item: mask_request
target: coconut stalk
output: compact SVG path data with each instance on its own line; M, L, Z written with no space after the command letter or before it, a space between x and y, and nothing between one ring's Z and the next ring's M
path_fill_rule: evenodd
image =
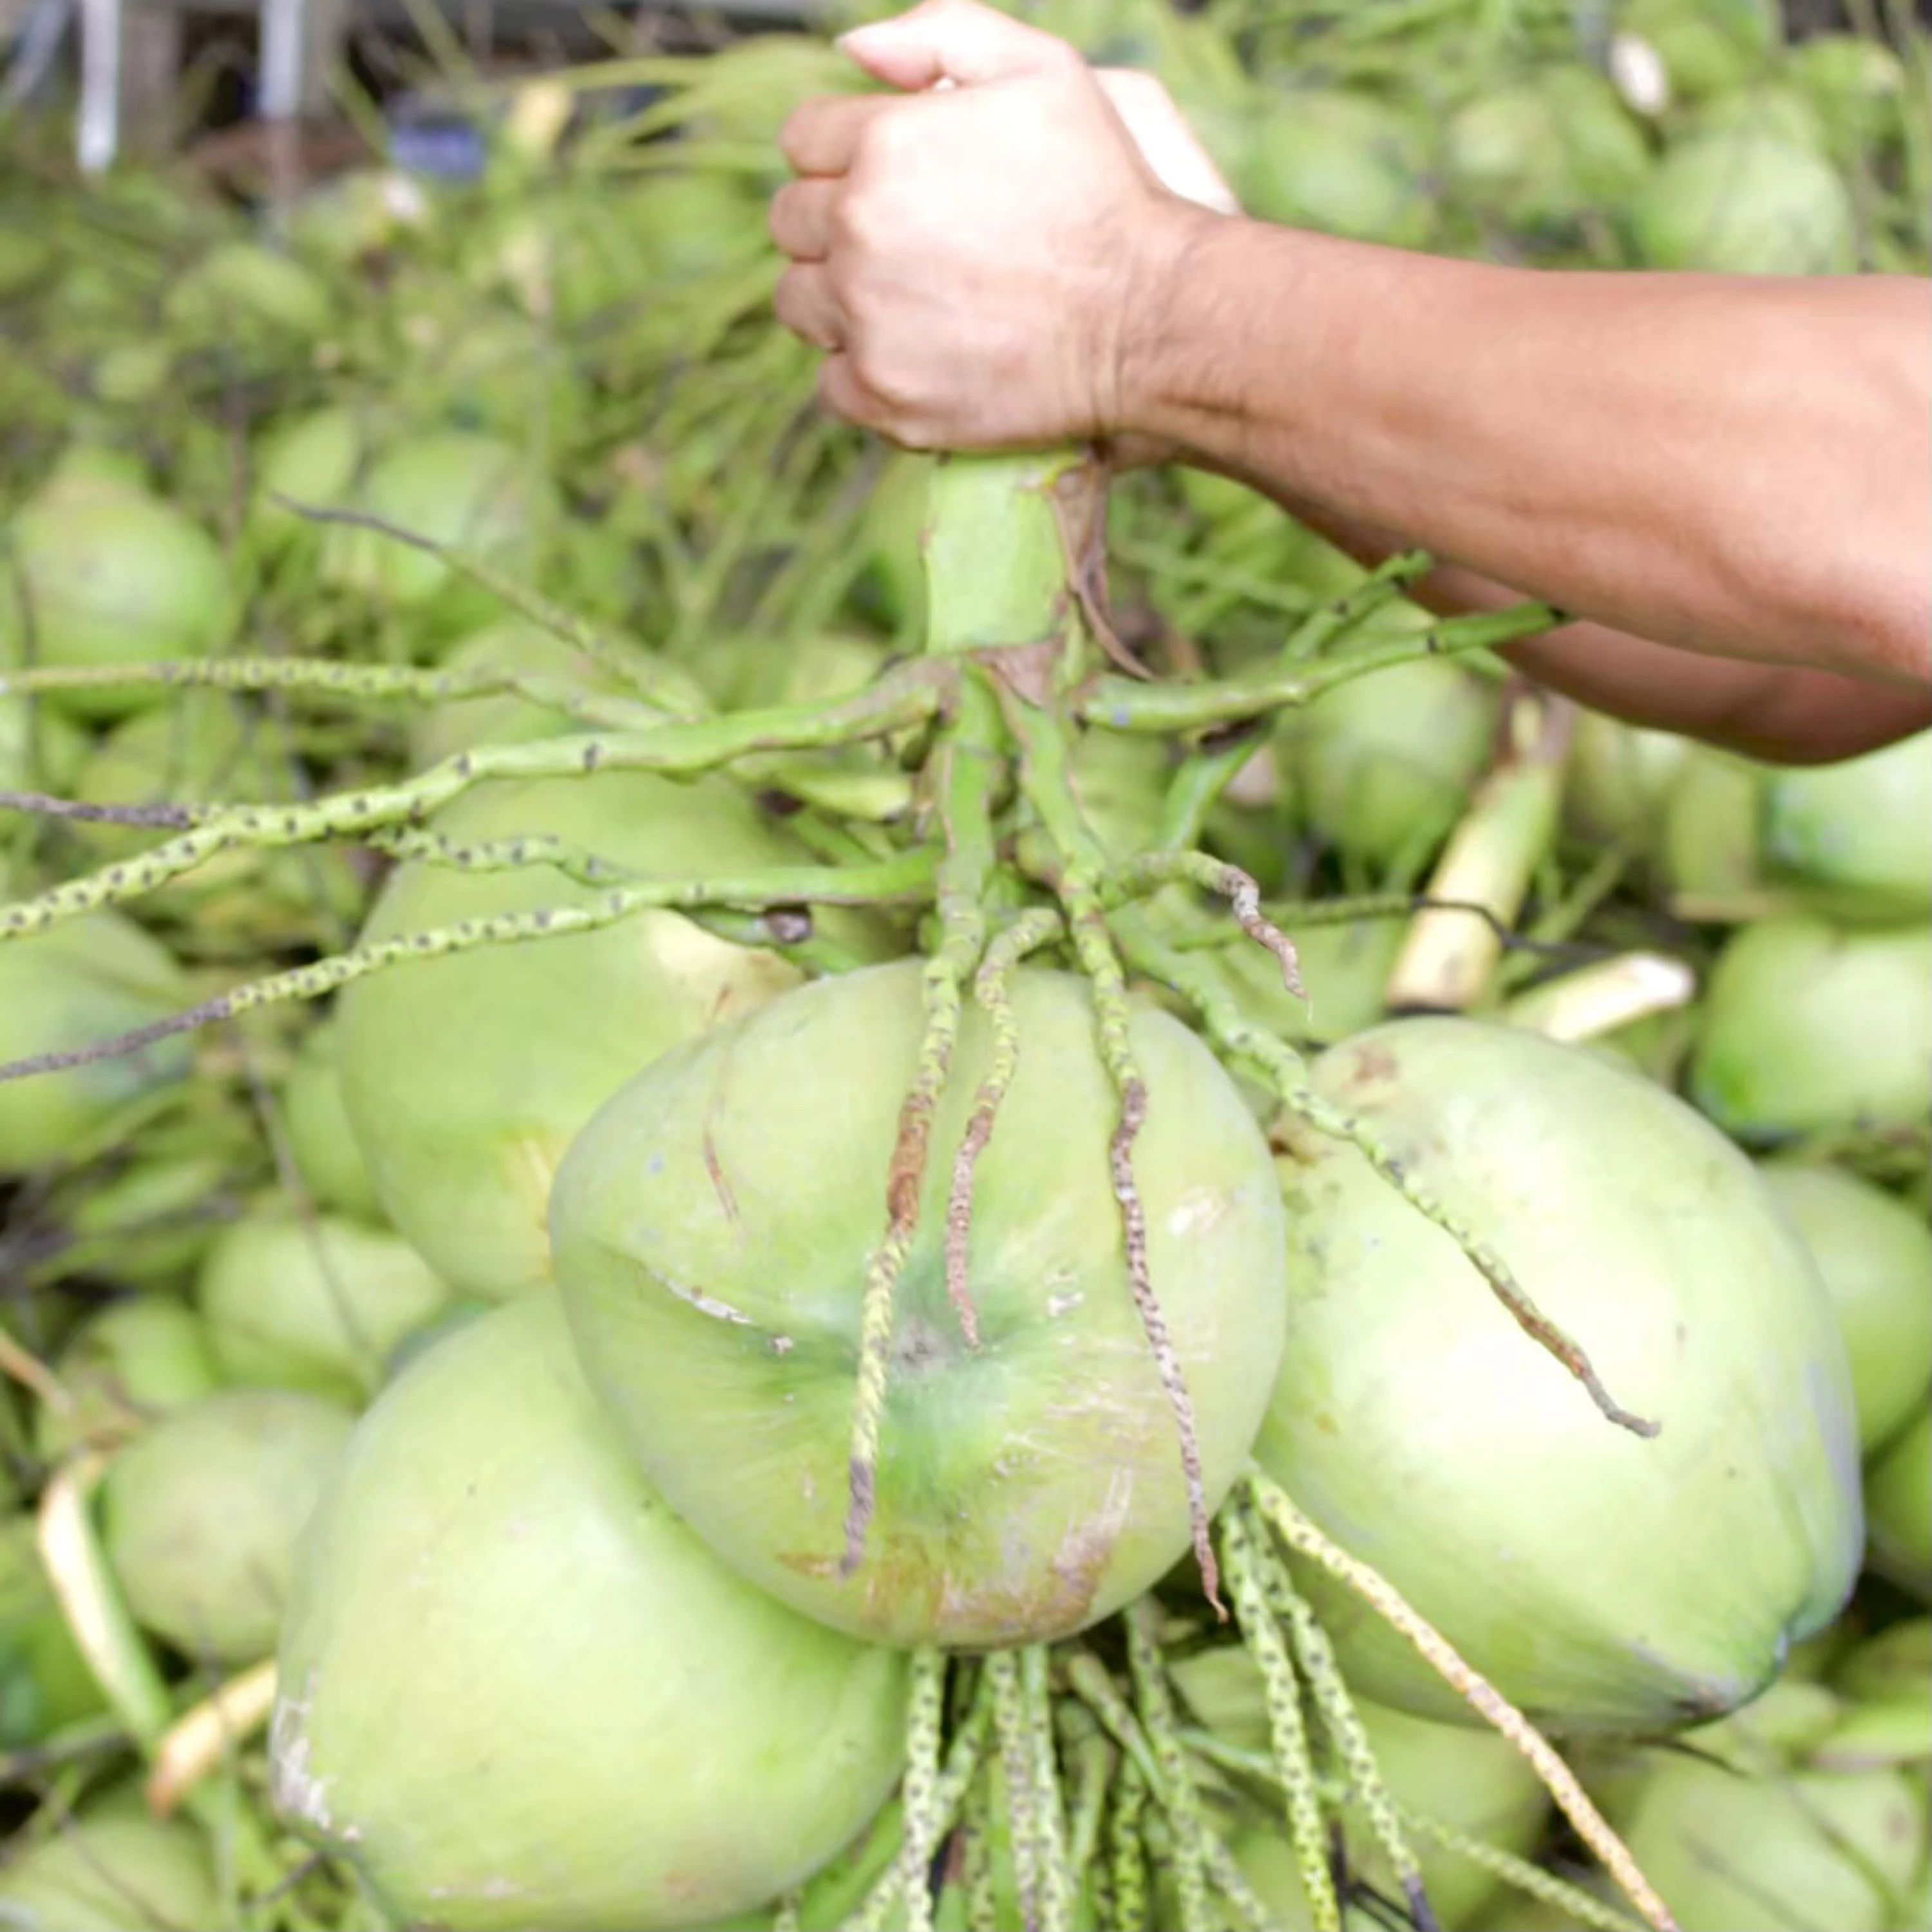
M1430 899L1484 907L1491 917L1478 921L1460 911L1426 910L1414 920L1384 990L1384 1003L1390 1010L1469 1011L1487 998L1502 954L1502 933L1515 921L1559 823L1563 778L1575 710L1565 700L1525 688L1512 693L1501 728L1502 754L1450 838L1426 890Z

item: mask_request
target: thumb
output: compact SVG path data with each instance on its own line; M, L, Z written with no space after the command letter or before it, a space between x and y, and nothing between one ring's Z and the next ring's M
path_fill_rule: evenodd
M1096 76L1148 166L1170 193L1230 215L1240 212L1234 192L1162 83L1152 75L1131 70L1101 69Z
M1079 62L1070 44L975 0L925 0L906 14L852 30L840 38L838 45L866 72L889 85L908 90L925 90L944 80L966 86L1010 78Z

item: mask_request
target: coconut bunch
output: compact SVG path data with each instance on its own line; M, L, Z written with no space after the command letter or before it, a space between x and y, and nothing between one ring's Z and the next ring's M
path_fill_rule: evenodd
M270 1749L274 1804L404 1915L482 1924L688 1922L728 1917L797 1886L867 1829L880 1834L856 1916L938 1910L922 1876L972 1819L986 1843L962 1899L1006 1883L1043 1922L1210 1922L1216 1893L1258 1923L1208 1745L1196 1749L1174 1698L1180 1661L1232 1628L1266 1687L1279 1840L1322 1923L1340 1910L1328 1828L1353 1802L1402 1895L1427 1896L1358 1698L1466 1719L1466 1692L1500 1723L1653 1919L1668 1916L1540 1730L1655 1731L1746 1702L1844 1600L1860 1555L1841 1340L1804 1250L1771 1209L1749 1162L1662 1088L1522 1028L1435 1019L1365 1031L1310 1061L1213 968L1238 939L1292 972L1295 916L1232 862L1192 842L1251 753L1202 732L1267 721L1411 661L1476 650L1547 621L1540 610L1397 640L1350 635L1397 592L1408 559L1244 676L1148 681L1104 669L1105 611L1070 595L1068 531L1100 529L1101 478L1071 457L934 466L923 544L926 651L852 692L534 735L500 713L402 781L268 812L245 803L191 811L118 878L105 866L33 897L3 921L40 939L88 912L131 904L218 854L356 841L397 860L359 944L184 1012L182 1025L340 992L334 1042L340 1102L368 1184L432 1273L458 1291L505 1302L385 1382L333 1459L298 1549L280 1624ZM1650 1633L1640 1658L1600 1606L1626 1593L1627 1555L1592 1530L1593 1568L1564 1516L1532 1553L1498 1473L1526 1469L1522 1431L1574 1443L1575 1489L1655 1534L1664 1513L1702 1520L1711 1445L1760 1420L1749 1492L1725 1493L1738 1543L1655 1568L1633 1622ZM1598 1166L1555 1130L1642 1115L1625 1130L1642 1161L1571 1208L1641 1250L1598 1276L1527 1211L1567 1167ZM870 817L787 795L775 818L772 759L893 745L908 804ZM638 1831L640 1743L684 1744L729 1684L748 1683L758 1720L744 1732L710 1724L695 1816L664 1805ZM1452 1416L1438 1372L1446 1347L1404 1348L1414 1398L1386 1400L1388 1336L1414 1334L1425 1310L1463 1364L1470 1408ZM1532 778L1553 823L1547 707L1512 698L1511 752L1489 779ZM1382 1364L1351 1406L1356 1319L1322 1331L1358 1294L1419 1298L1414 1316L1385 1310ZM110 1564L116 1474L156 1520L164 1424L121 1450L102 1480ZM194 1625L149 1600L134 1560L116 1580L130 1619L178 1647ZM1636 1204L1688 1188L1675 1245L1642 1243ZM332 698L356 687L340 666L283 660L278 680ZM1442 1437L1407 1453L1444 1470L1420 1486L1391 1449L1432 1406ZM1515 1583L1472 1602L1466 1579L1502 1534ZM496 691L542 709L556 693L514 673ZM563 1721L559 1658L584 1686L581 1719ZM484 1737L566 1752L573 1777ZM807 1772L806 1738L848 1761L840 1777ZM1817 1432L1795 1443L1774 1418L1803 1402ZM1712 1344L1676 1360L1658 1345L1682 1325ZM1508 783L1480 784L1471 818L1493 818ZM629 660L565 626L615 676ZM758 1852L719 1821L756 1815ZM1750 1280L1748 1306L1700 1299ZM460 1787L428 1766L477 1763Z

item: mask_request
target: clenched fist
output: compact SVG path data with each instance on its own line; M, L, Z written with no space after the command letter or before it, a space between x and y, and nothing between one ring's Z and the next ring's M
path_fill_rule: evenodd
M820 391L837 412L913 448L1024 447L1131 433L1136 359L1160 328L1163 297L1208 208L1232 212L1233 198L1158 82L1142 74L1094 73L1070 45L970 0L929 0L908 14L848 34L842 45L861 66L901 94L813 100L794 113L781 138L796 178L774 198L770 230L790 262L776 292L780 319L825 353Z

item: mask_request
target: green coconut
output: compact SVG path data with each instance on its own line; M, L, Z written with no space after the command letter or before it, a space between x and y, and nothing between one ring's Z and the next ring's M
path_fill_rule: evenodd
M332 316L326 286L301 262L256 243L231 241L216 246L172 282L164 303L164 313L172 328L201 339L251 344L274 343L306 344L325 332Z
M1870 1465L1866 1475L1864 1498L1872 1566L1890 1580L1924 1601L1932 1602L1932 1407L1921 1406L1919 1412Z
M766 202L755 180L734 170L701 167L687 172L659 174L621 205L622 240L629 246L626 290L660 289L665 285L695 282L754 260L763 242Z
M59 258L49 239L31 225L31 216L24 220L10 211L4 220L0 220L0 301L10 301L41 284L55 269Z
M1854 1701L1892 1702L1902 1695L1911 1696L1932 1680L1932 1616L1906 1618L1856 1642L1834 1663L1831 1681L1844 1696Z
M1922 732L1876 752L1838 764L1775 772L1767 777L1762 795L1763 837L1768 874L1775 880L1799 881L1816 909L1831 916L1895 921L1932 918L1932 732Z
M1924 926L1880 930L1839 929L1810 916L1784 916L1760 920L1733 934L1710 974L1689 1071L1689 1091L1698 1106L1730 1133L1762 1143L1811 1132L1922 1124L1932 1109L1932 931Z
M74 1244L69 1255L93 1275L130 1289L172 1289L183 1286L233 1204L231 1189L237 1173L234 1155L226 1149L212 1148L205 1152L145 1154L117 1173L104 1175L91 1170L76 1177L72 1204L65 1210L65 1226Z
M203 657L220 649L232 634L238 605L224 560L213 539L184 512L146 492L72 476L50 482L14 514L7 528L8 558L0 567L0 664L30 662L56 666L90 667ZM164 688L128 686L50 692L48 706L86 719L120 716L168 700Z
M296 797L301 778L286 734L262 715L245 710L227 693L206 689L182 692L173 704L122 721L98 738L75 779L74 795L91 806L141 806L179 801L288 800ZM218 853L143 897L143 909L160 916L195 919L203 934L234 923L256 926L267 908L304 910L322 902L346 917L360 910L363 888L344 854L314 846L278 852L242 850ZM74 826L98 866L132 858L165 836L152 828L82 821Z
M454 1298L449 1288L400 1236L338 1214L302 1216L277 1201L262 1204L222 1232L209 1251L196 1285L195 1298L223 1375L232 1384L300 1389L358 1408L382 1382L398 1346L442 1316Z
M66 796L87 754L89 740L84 728L62 713L35 700L0 697L0 789L40 790Z
M1857 1426L1843 1344L1815 1267L1744 1155L1676 1097L1609 1060L1529 1033L1462 1018L1414 1018L1375 1027L1313 1063L1315 1090L1376 1132L1402 1170L1504 1260L1526 1293L1584 1349L1616 1400L1660 1426L1648 1439L1610 1423L1569 1374L1517 1328L1450 1237L1400 1199L1351 1146L1295 1128L1278 1163L1288 1210L1291 1336L1256 1458L1330 1536L1379 1570L1500 1690L1554 1732L1656 1729L1718 1714L1749 1700L1776 1676L1790 1645L1830 1621L1853 1584L1860 1551ZM1312 1574L1306 1583L1361 1694L1424 1716L1468 1722L1468 1709L1378 1618Z
M582 694L635 697L636 693L604 663L522 618L512 617L494 622L460 639L441 659L442 669L454 673L498 672L539 676ZM586 729L582 722L511 692L490 696L448 700L417 712L409 724L412 761L419 769L478 744L516 742ZM702 686L662 660L653 660L650 666L654 676L688 689L694 699L702 696Z
M826 630L792 641L776 651L770 638L755 634L723 638L706 645L692 666L694 676L720 710L734 711L778 704L806 703L850 696L874 682L886 667L889 647L874 637Z
M229 1665L250 1662L273 1652L288 1591L296 1540L328 1474L348 1441L355 1420L346 1408L311 1395L283 1390L224 1390L159 1419L117 1454L103 1484L101 1507L104 1549L136 1621L188 1656Z
M906 1688L904 1660L810 1623L728 1574L638 1472L585 1388L556 1299L545 1296L491 1312L424 1354L362 1418L305 1535L278 1659L280 1695L271 1726L272 1791L284 1817L362 1874L400 1919L465 1931L606 1932L686 1928L752 1909L795 1886L842 1852L883 1802L900 1772Z
M1355 1706L1391 1796L1406 1808L1506 1853L1529 1857L1539 1842L1550 1807L1547 1794L1534 1772L1513 1745L1497 1733L1435 1723L1358 1697ZM1228 1645L1198 1652L1171 1666L1175 1689L1200 1724L1231 1744L1266 1756L1272 1746L1264 1682L1250 1652ZM1238 1833L1231 1846L1238 1863L1274 1910L1270 1924L1312 1928L1291 1845L1280 1828L1251 1828ZM1430 1906L1448 1932L1470 1924L1498 1888L1492 1873L1418 1834L1413 1837ZM1365 1814L1352 1805L1342 1815L1354 1871L1390 1895L1400 1896L1400 1885L1373 1842Z
M1840 1722L1810 1754L1815 1768L1843 1772L1932 1765L1932 1676L1924 1676L1892 1698L1864 1700L1850 1706Z
M1566 830L1580 842L1594 845L1629 843L1641 850L1654 850L1672 788L1693 749L1692 742L1677 734L1631 726L1602 712L1582 710L1576 716L1565 775L1564 810Z
M1094 1623L1157 1580L1188 1550L1190 1523L1174 1418L1130 1292L1108 1154L1120 1107L1096 1048L1090 991L1072 974L1023 971L1011 983L1018 1068L976 1168L965 1261L977 1340L970 1341L946 1285L945 1239L954 1156L992 1050L986 1015L969 1006L935 1113L915 1227L898 1285L869 1543L855 1570L843 1570L856 1358L868 1264L884 1234L884 1190L922 1028L920 963L906 960L815 981L666 1054L612 1098L574 1142L556 1181L550 1219L558 1283L589 1377L648 1474L692 1526L741 1574L809 1615L879 1641L966 1647L1058 1637ZM1146 1222L1146 1262L1191 1399L1204 1494L1211 1508L1244 1468L1280 1347L1282 1238L1265 1146L1242 1094L1196 1035L1162 1011L1140 1009L1130 1030L1148 1098L1132 1160Z
M1687 747L1668 786L1649 849L1650 869L1658 882L1673 894L1688 898L1720 898L1750 892L1761 884L1761 816L1767 767L1700 744Z
M1631 206L1631 221L1642 262L1652 268L1736 274L1814 275L1851 272L1858 264L1857 220L1848 190L1828 159L1775 129L1743 124L1693 135L1669 150Z
M132 920L105 909L0 945L0 1061L86 1046L166 1017L190 1003L184 974L165 947ZM0 1180L47 1167L74 1154L128 1104L184 1080L192 1062L192 1048L178 1036L86 1064L0 1084Z
M1691 1758L1658 1756L1624 1832L1633 1858L1669 1904L1683 1932L1741 1932L1741 1928L1778 1924L1846 1932L1888 1932L1895 1905L1925 1854L1925 1808L1906 1778L1892 1769L1838 1774L1808 1771L1755 1777Z
M530 466L526 451L512 442L464 430L417 433L391 444L375 458L362 481L355 507L410 534L454 548L525 580L536 566L548 530L561 514L554 488ZM491 594L454 575L448 564L429 553L366 527L337 525L327 530L321 550L323 582L390 610L407 612L441 638L454 635L500 614L501 606Z
M13 1750L37 1744L64 1726L102 1711L104 1703L98 1684L76 1644L61 1606L49 1586L38 1549L37 1524L28 1515L14 1514L0 1517L0 1749Z
M1345 682L1301 711L1288 712L1276 730L1275 744L1306 824L1328 844L1378 872L1405 861L1414 866L1426 859L1456 823L1491 758L1500 708L1498 687L1441 660L1422 659Z
M571 1140L608 1096L669 1046L798 983L800 972L775 953L736 946L670 911L647 911L602 931L401 966L350 987L339 1006L340 1064L346 1109L385 1214L446 1281L497 1298L548 1282L552 1272L546 1222L551 1178ZM600 772L593 777L480 787L436 817L436 829L461 841L548 832L638 872L661 876L713 876L800 862L804 855L733 781L718 776L682 784L645 773ZM413 863L392 874L364 932L368 941L442 927L466 917L593 902L594 892L544 869L476 874ZM825 912L820 928L862 948L886 944L862 917Z
M1816 107L1803 92L1780 80L1761 82L1732 90L1701 102L1685 119L1680 139L1737 130L1774 136L1791 146L1823 156L1829 144L1824 122Z
M1902 137L1909 93L1906 70L1897 52L1880 40L1856 34L1826 33L1811 36L1791 51L1784 65L1787 80L1802 92L1820 116L1832 156L1841 167L1854 164L1862 158L1894 146Z
M1308 89L1273 99L1256 129L1250 175L1236 184L1246 209L1262 220L1398 247L1415 248L1426 243L1435 224L1435 211L1427 178L1428 149L1421 123L1405 108L1372 95L1340 90Z
M1648 41L1664 64L1674 99L1694 101L1744 84L1769 70L1780 46L1782 26L1777 0L1620 0L1616 16L1618 28Z
M272 554L298 548L316 554L323 547L325 527L287 505L323 509L348 506L372 450L371 429L362 412L345 405L332 405L280 421L264 436L253 454L254 490L249 507L249 528L255 542Z
M44 1401L36 1412L35 1445L43 1460L55 1462L77 1447L115 1442L136 1434L151 1420L194 1403L214 1390L220 1380L205 1329L196 1314L178 1301L152 1292L110 1304L88 1318L68 1340L53 1366L71 1405L62 1408Z
M1610 83L1593 68L1574 64L1549 67L1513 85L1483 92L1456 113L1448 130L1448 166L1451 181L1481 208L1506 214L1513 224L1533 226L1568 221L1594 209L1619 206L1640 185L1652 163L1643 136Z
M184 1821L155 1820L127 1803L103 1807L97 1802L83 1808L78 1820L37 1840L15 1846L0 1868L0 1923L25 1932L193 1932L222 1924L224 1911L210 1848L200 1830Z
M1921 1403L1932 1380L1932 1303L1926 1288L1932 1277L1932 1230L1898 1198L1841 1168L1785 1160L1766 1162L1761 1175L1801 1234L1816 1263L1837 1313L1851 1367L1863 1450L1868 1454L1896 1434Z
M295 1168L316 1205L373 1222L381 1220L381 1209L368 1168L350 1125L342 1094L338 1028L333 1018L326 1018L306 1032L281 1091L281 1124Z
M122 407L152 401L167 386L174 374L174 351L165 341L146 340L112 344L95 361L92 374L92 392L103 403Z
M1402 918L1378 918L1295 926L1291 933L1306 997L1299 998L1284 988L1279 964L1259 947L1231 946L1196 956L1196 962L1221 982L1249 1016L1283 1039L1298 1043L1340 1041L1384 1016L1386 987L1406 936L1407 924Z

